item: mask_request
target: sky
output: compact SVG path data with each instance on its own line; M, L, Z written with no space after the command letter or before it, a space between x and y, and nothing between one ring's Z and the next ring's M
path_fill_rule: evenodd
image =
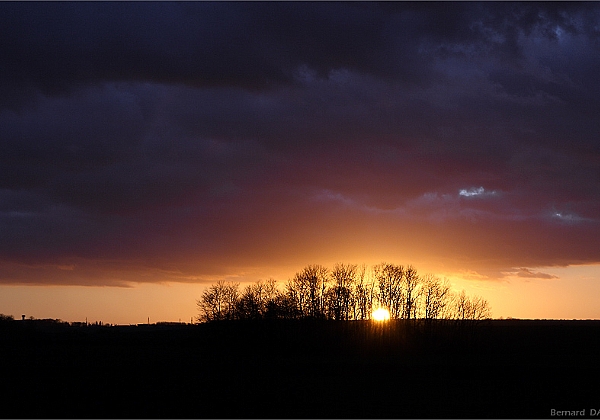
M393 262L450 279L454 288L483 296L491 303L493 317L600 318L600 162L600 4L593 2L441 2L331 2L99 2L1 2L0 13L0 311L5 314L118 323L188 320L197 315L195 304L205 287L219 280L246 283L274 277L281 285L308 264Z

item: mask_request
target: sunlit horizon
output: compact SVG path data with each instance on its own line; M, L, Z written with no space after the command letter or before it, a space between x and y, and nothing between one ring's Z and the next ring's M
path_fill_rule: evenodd
M407 3L187 2L123 3L1 2L0 7L1 32L0 111L0 314L116 324L193 321L197 315L195 302L212 283L223 280L246 285L274 278L281 288L308 264L331 267L338 262L370 266L384 262L414 266L420 274L447 279L453 292L479 296L489 302L493 318L550 319L600 319L595 299L600 293L600 165L598 112L600 58L598 40L599 3L481 3L477 2Z
M132 283L127 287L87 286L64 286L6 285L0 286L0 312L18 319L23 315L40 319L60 319L67 322L100 322L118 325L133 325L158 322L173 322L196 323L198 314L196 302L207 287L219 280L240 283L241 288L260 280L273 278L277 281L279 288L283 289L286 281L293 277L293 273L282 280L274 276L264 276L248 278L243 276L214 278L203 283L172 283L168 284ZM463 290L472 295L479 295L489 301L493 319L600 319L600 312L595 303L595 296L600 295L600 268L596 265L568 267L542 267L535 269L548 273L557 278L541 279L520 277L516 274L499 280L479 279L459 277L457 273L437 276L449 279L455 293ZM417 268L420 275L426 274Z

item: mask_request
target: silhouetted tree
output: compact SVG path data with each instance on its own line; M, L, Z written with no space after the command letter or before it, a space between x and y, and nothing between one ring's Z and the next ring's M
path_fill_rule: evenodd
M402 284L403 288L401 296L404 298L404 302L402 312L402 317L405 319L411 319L416 317L418 293L418 287L420 283L420 279L415 268L413 266L409 265L404 272Z
M432 275L426 275L423 280L421 290L421 297L423 313L423 319L430 320L444 318L450 303L450 285L447 279L442 282L439 278Z
M372 267L372 275L367 276L366 266L336 263L331 271L320 265L310 265L295 274L285 285L285 289L280 291L275 280L259 281L244 288L243 292L239 293L239 284L220 281L206 289L197 303L200 314L197 320L205 322L217 320L278 318L288 319L311 318L342 320L363 320L371 318L373 310L379 306L386 308L393 319L454 319L463 325L466 320L477 321L489 318L492 312L487 301L479 296L469 298L463 289L460 293L452 293L447 279L441 280L433 275L419 276L413 266L404 266L383 262Z
M467 296L464 290L463 290L455 297L454 308L455 313L454 318L460 320L465 320L480 321L489 318L491 315L491 310L487 301L479 296L474 296L472 299Z
M390 313L390 317L394 319L401 318L404 307L402 285L404 274L404 269L402 265L398 265L386 263L381 263L373 267L374 278L377 285L377 300L379 305L387 309Z
M468 319L469 314L471 310L471 303L469 298L466 294L464 289L454 297L454 309L453 318L459 320L464 320Z
M262 293L262 285L259 283L246 286L236 306L236 317L240 319L260 319L265 311Z
M237 312L236 317L242 319L257 319L264 318L270 308L272 309L277 297L279 293L275 279L270 279L264 282L260 280L253 284L246 286L237 303Z
M14 317L11 315L0 314L0 322L5 322L14 321Z
M285 294L286 298L286 303L291 306L292 310L287 311L290 317L296 318L297 317L306 317L309 312L308 284L300 278L298 274L286 283L286 290Z
M366 266L362 265L355 282L354 295L355 296L354 303L354 319L361 320L370 319L372 311L375 294L375 283L366 279Z
M325 296L327 288L328 278L327 274L328 270L324 267L320 265L309 265L299 272L287 283L286 288L288 296L295 305L302 317L325 318Z
M486 300L479 296L474 296L471 300L469 319L476 321L480 321L485 319L489 319L491 316L491 310L489 304Z
M273 300L269 302L268 306L267 315L265 315L269 318L280 319L298 319L302 317L302 316L297 306L295 301L287 294L283 293L278 293Z
M238 304L239 294L239 283L227 283L219 280L215 285L210 286L203 294L200 300L197 301L197 305L200 311L199 321L204 321L227 320L235 319Z
M276 279L270 278L263 283L264 309L263 317L269 316L269 312L276 308L278 300L282 294L279 290Z
M346 320L351 319L353 313L352 309L354 305L354 285L356 276L357 266L350 264L347 265L339 263L334 266L331 274L332 280L332 284L327 291L326 298L329 317L336 320Z

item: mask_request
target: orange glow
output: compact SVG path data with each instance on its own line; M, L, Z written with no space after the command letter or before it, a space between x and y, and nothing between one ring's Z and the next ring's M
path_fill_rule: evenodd
M380 309L375 310L372 315L374 320L379 322L386 321L390 319L390 315L389 311L383 308L378 308Z
M167 283L130 283L130 287L11 285L0 286L0 313L20 318L22 314L39 318L58 318L69 322L82 321L127 324L146 323L149 317L151 323L160 321L189 322L198 315L196 301L207 286L219 280L239 282L241 289L257 280L275 278L281 291L285 283L303 265L289 264L289 266L269 266L246 269L237 276L226 276L210 278L198 283L171 282ZM421 274L431 273L449 280L453 291L458 292L464 289L469 296L479 295L490 303L493 318L600 319L600 310L597 304L597 298L600 294L600 265L587 265L563 267L532 267L531 272L544 272L553 278L530 278L521 276L517 269L514 274L507 273L500 279L486 276L477 271L448 270L440 265L427 264L424 260L410 260ZM331 260L317 261L331 267Z

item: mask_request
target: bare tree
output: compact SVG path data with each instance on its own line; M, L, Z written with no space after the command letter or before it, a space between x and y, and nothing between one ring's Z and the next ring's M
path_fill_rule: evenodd
M325 318L325 297L328 283L327 268L320 265L309 265L299 272L287 283L286 287L288 296L297 307L302 317Z
M378 304L387 309L390 313L390 318L397 319L402 316L404 305L403 299L402 282L404 275L404 269L402 265L397 265L386 263L381 263L373 267L374 278L377 285L377 298Z
M289 316L298 317L304 317L308 315L309 309L308 284L297 273L294 278L290 279L286 284L286 306L289 306L287 312Z
M426 275L423 280L422 284L421 293L423 316L424 319L429 320L444 318L447 312L446 310L449 306L450 302L450 285L447 279L442 282L439 278L432 275Z
M206 289L197 303L199 311L198 321L207 321L231 319L286 318L313 318L341 320L369 320L376 305L389 309L391 319L416 319L420 316L426 320L443 319L453 319L459 321L478 321L490 318L491 310L488 301L478 296L470 298L463 289L460 293L452 293L448 279L441 280L433 275L419 276L413 266L404 266L383 262L372 267L371 275L367 275L366 266L336 263L331 271L320 265L308 265L286 283L284 292L279 291L276 280L259 281L246 287L240 295L239 284L220 281Z
M454 298L454 305L453 318L462 321L469 319L469 317L471 310L471 302L464 289L460 293L456 294Z
M327 307L329 316L336 320L349 320L353 314L351 309L354 305L354 295L353 291L357 268L357 265L336 263L331 273L332 280L332 284L327 291Z
M473 298L469 298L463 289L455 298L454 307L454 318L461 320L472 320L477 321L490 318L491 314L491 310L488 301L479 296L474 296Z
M237 317L241 319L257 319L261 318L266 310L266 305L264 301L264 290L262 282L259 281L246 287L237 303Z
M480 321L485 319L489 319L491 316L491 310L489 304L486 300L479 296L474 296L471 301L469 319L476 321Z
M402 310L402 317L406 319L416 318L417 305L416 302L419 296L418 293L418 287L420 283L420 279L415 268L413 266L409 265L404 272L402 284L403 284L403 291L402 296L404 299L404 304Z
M225 289L225 297L226 309L225 313L226 315L226 319L235 319L236 313L237 303L239 299L239 283L227 283Z
M272 278L270 278L263 283L264 295L266 301L268 302L274 300L278 295L280 293L277 285L277 281Z
M296 305L296 301L290 298L289 294L285 293L277 293L274 299L268 303L268 308L266 316L269 318L282 319L297 319L302 317L301 313Z
M275 279L270 279L266 281L260 280L253 284L246 286L237 304L237 317L244 319L257 319L265 317L270 308L272 309L277 299L279 292Z
M229 319L234 319L236 315L237 304L239 296L239 283L227 283L219 280L216 284L211 286L203 292L201 299L196 302L200 313L198 320L202 322Z
M375 282L371 280L366 280L366 266L362 265L356 279L354 291L355 300L354 311L354 319L361 320L370 319L373 307L373 302L375 295Z

